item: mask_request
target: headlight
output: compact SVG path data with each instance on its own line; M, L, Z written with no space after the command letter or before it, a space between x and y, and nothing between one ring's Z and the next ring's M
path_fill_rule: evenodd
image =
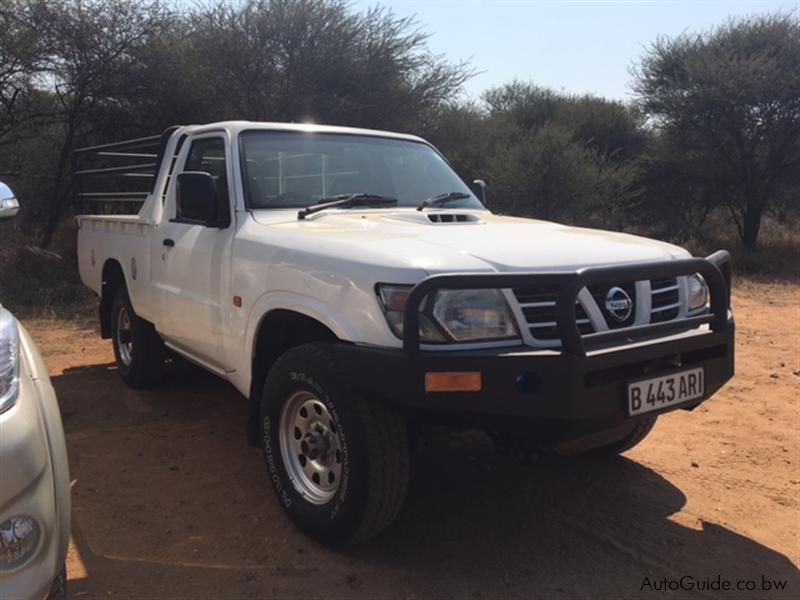
M439 343L447 341L464 342L491 341L516 338L520 336L515 320L502 292L496 289L439 290L432 298L428 297L421 306L420 323L420 341L431 343ZM403 312L411 287L407 286L386 286L378 285L378 291L389 325L397 336L402 338Z
M518 337L517 327L509 306L500 290L492 289L480 289L476 290L442 290L437 293L433 305L433 316L452 339L462 342L469 341L497 340Z
M19 334L16 319L6 310L0 307L0 413L6 411L15 403L19 389L19 365L20 361Z
M688 276L689 304L689 311L694 312L706 308L708 301L708 287L703 277L698 274Z

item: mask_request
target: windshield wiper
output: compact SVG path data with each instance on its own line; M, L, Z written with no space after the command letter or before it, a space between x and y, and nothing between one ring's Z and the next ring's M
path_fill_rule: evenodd
M395 198L375 194L361 193L353 193L351 194L342 194L337 196L321 198L315 205L309 206L299 211L297 216L299 220L303 220L309 215L331 208L347 208L365 206L363 207L387 206L397 204L398 200Z
M421 211L427 208L438 207L453 201L465 199L469 198L471 195L463 192L446 192L448 193L438 194L430 197L417 206L417 210Z

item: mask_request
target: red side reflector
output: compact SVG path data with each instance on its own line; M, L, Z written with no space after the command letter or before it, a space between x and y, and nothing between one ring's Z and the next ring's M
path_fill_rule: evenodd
M242 305L242 298L239 296L234 296L233 299L233 305L236 307L241 307Z
M425 388L426 392L476 392L481 390L482 387L481 372L427 372L425 376Z

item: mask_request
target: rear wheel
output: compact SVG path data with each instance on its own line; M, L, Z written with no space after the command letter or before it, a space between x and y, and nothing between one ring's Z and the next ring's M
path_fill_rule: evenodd
M131 304L126 288L122 285L116 291L112 307L112 338L115 357L118 369L123 379L130 387L137 388L151 387L160 382L163 376L166 351L163 341L152 324L136 315Z
M291 520L308 535L329 546L344 546L362 542L378 534L390 524L401 508L407 487L409 452L405 420L378 402L361 397L337 377L332 354L328 345L315 343L297 347L284 354L270 370L262 395L261 414L267 470L280 503Z

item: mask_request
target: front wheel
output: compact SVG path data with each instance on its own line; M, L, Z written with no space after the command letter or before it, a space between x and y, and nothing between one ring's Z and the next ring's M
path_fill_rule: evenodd
M361 397L337 377L331 348L324 344L308 344L291 349L277 361L270 371L262 394L261 409L265 457L268 473L280 503L292 521L310 536L329 546L339 547L362 542L378 534L390 524L401 508L406 492L409 459L408 438L404 420L380 402Z
M657 422L657 416L647 416L641 418L635 423L630 432L621 439L615 442L595 448L589 453L599 456L615 456L631 449L643 441L652 430Z

